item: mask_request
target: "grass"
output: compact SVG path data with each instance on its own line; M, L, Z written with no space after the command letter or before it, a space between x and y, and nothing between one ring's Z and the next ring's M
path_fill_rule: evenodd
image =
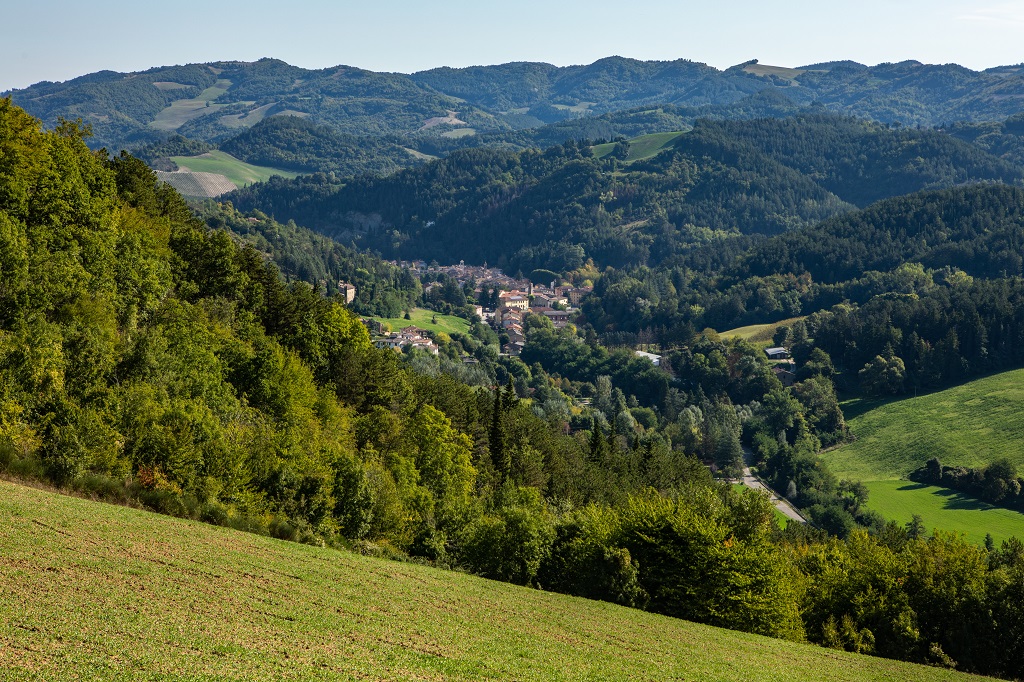
M463 318L434 312L427 309L415 308L410 311L411 320L407 320L403 317L395 318L389 318L377 317L373 318L389 325L394 332L409 326L414 326L434 332L469 334L469 322ZM437 323L431 322L436 315Z
M205 172L223 175L238 187L257 182L264 181L275 175L279 175L288 178L295 178L298 173L268 167L258 166L244 162L224 152L217 150L212 151L195 157L170 157L179 167L195 172Z
M608 680L901 680L914 681L979 679L958 673L726 631L617 606L503 584L453 572L291 543L0 482L0 669L4 680L358 680Z
M920 514L928 531L936 529L964 533L968 539L981 544L984 540L986 533L990 533L997 544L1012 536L1024 539L1024 514L1004 508L995 507L968 495L949 489L907 481L889 480L866 482L869 493L869 506L888 518L903 524L909 522L914 514Z
M189 120L217 112L225 106L214 102L230 88L231 81L224 79L219 79L215 84L201 92L196 98L177 100L159 112L149 126L157 130L166 131L172 131L176 130Z
M277 105L277 103L270 103L241 114L226 115L219 118L221 124L230 128L241 128L250 127L263 120L271 108Z
M792 80L806 71L804 70L792 68L758 64L747 65L743 69L745 72L760 76L773 75Z
M755 343L771 343L776 329L781 326L790 325L804 318L802 317L795 317L772 323L752 325L733 329L720 333L720 337L724 339L736 337Z
M938 457L943 464L974 467L983 465L1001 457L1007 457L1024 469L1024 370L1014 370L974 380L962 385L918 397L893 400L858 400L844 402L843 408L856 441L825 454L826 460L833 471L842 476L864 480L881 480L902 478L926 463L929 458Z
M456 138L468 137L476 135L476 130L473 128L458 128L441 133L441 137L452 138Z
M653 133L628 140L630 148L625 162L629 163L650 158L668 147L679 137L686 133L679 131L673 132ZM611 154L615 147L615 143L606 143L591 147L594 158L603 158Z
M865 482L869 490L868 506L889 518L905 522L915 513L920 514L928 527L962 531L972 539L981 540L988 531L998 540L1013 535L1024 539L1024 514L988 505L974 498L954 491L902 481L932 457L938 457L944 465L979 467L1005 456L1024 469L1024 370L1015 370L978 379L952 388L913 398L878 400L860 398L844 402L842 406L855 441L822 454L822 458L839 477Z

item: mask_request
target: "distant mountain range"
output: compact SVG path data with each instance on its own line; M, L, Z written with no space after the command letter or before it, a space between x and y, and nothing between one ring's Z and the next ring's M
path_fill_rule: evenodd
M759 106L798 108L816 104L828 110L889 123L931 126L958 121L1001 121L1024 109L1024 65L998 67L978 72L956 65L931 65L913 61L866 66L849 60L789 68L761 65L755 60L723 70L687 60L665 62L609 57L584 66L557 67L549 64L522 62L455 69L444 67L412 74L382 73L346 66L309 71L272 58L253 62L220 62L155 68L137 73L98 72L61 83L44 82L3 94L50 126L60 118L81 118L94 127L93 145L117 149L162 141L173 134L217 144L270 117L290 114L350 136L384 137L413 150L431 144L463 146L470 135L505 135L561 122L645 107L668 105L696 114L726 108L725 117L738 112L758 113Z

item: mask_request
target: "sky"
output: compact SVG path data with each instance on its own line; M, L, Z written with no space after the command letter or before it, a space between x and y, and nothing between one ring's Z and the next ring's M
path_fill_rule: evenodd
M179 0L173 2L33 0L5 8L0 54L0 92L45 80L60 81L104 69L127 72L165 65L272 57L309 69L344 64L379 71L412 72L440 66L463 66L521 61L542 61L558 65L585 64L610 55L659 60L688 59L723 68L755 58L766 65L795 66L846 58L868 64L914 59L929 63L956 63L974 69L1024 62L1024 0L859 0L855 3L800 0L703 0L518 0L499 2L484 0L249 0L244 3Z

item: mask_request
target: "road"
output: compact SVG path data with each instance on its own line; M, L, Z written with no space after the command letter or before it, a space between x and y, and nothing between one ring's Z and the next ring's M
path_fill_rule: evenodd
M758 490L762 490L768 493L772 503L778 510L788 518L801 523L806 523L806 519L786 500L777 495L753 475L748 465L753 453L744 447L744 455L745 463L742 471L743 475L741 482L748 487Z

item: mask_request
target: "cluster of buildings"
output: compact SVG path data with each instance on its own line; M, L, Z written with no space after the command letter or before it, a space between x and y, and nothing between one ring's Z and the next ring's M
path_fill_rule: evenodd
M593 288L557 287L545 287L528 284L526 291L517 289L501 292L498 297L499 305L495 311L484 311L482 317L489 320L498 331L506 334L509 340L502 350L511 355L519 355L525 345L524 318L527 314L535 314L548 318L556 329L564 328L568 324L574 309L570 307L574 298L577 304Z
M524 317L528 314L540 315L549 319L555 328L564 328L584 298L593 291L593 287L557 286L552 282L550 286L534 285L531 281L507 276L500 269L467 265L462 260L458 265L442 266L419 261L388 261L393 265L407 270L419 277L430 274L451 276L463 287L468 282L474 282L478 296L495 289L500 289L496 308L475 307L476 314L500 333L507 335L508 341L502 348L503 352L519 356L525 344ZM371 320L364 320L375 339L376 347L400 350L408 346L425 349L437 355L437 346L426 336L426 331L412 326L395 333L383 334L379 324ZM340 283L339 287L347 302L355 299L355 286Z
M438 346L427 335L427 331L411 325L396 332L384 334L380 323L375 320L363 320L373 334L380 335L374 341L374 345L378 348L386 348L401 351L406 347L410 347L425 350L436 356L439 351Z

